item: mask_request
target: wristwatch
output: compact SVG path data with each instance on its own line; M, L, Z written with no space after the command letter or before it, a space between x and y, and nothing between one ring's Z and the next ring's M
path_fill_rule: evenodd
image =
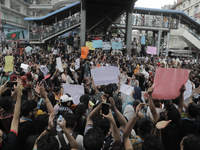
M48 129L48 126L47 125L45 129L45 130L49 132L52 130Z

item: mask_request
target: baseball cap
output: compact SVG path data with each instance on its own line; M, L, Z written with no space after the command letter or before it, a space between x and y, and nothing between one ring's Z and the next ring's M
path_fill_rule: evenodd
M60 102L67 102L73 100L73 98L67 95L64 95L60 97Z

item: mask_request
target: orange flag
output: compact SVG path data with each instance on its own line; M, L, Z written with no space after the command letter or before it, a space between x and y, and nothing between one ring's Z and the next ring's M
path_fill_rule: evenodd
M89 47L81 47L81 58L86 59L89 52Z
M99 65L98 63L97 67L101 67L100 63Z

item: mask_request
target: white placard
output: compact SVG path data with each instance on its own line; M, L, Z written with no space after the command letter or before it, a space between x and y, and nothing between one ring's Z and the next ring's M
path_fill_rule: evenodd
M41 71L44 75L45 77L47 75L49 71L47 67L45 66L47 65L41 65L40 68Z
M135 88L126 84L122 84L120 89L120 93L121 92L127 95L131 95L131 94L134 89Z
M191 81L188 80L186 83L185 88L186 86L186 89L184 93L184 100L188 99L191 95L192 93L192 86Z
M75 70L79 69L80 67L80 58L77 58L75 61Z
M107 85L111 83L119 83L118 75L120 74L119 69L118 67L108 66L100 66L102 67L98 67L94 69L91 69L91 74L93 78L94 82L96 86L101 85Z
M65 84L63 84L63 95L67 94L66 93L70 94L73 99L73 103L77 105L78 103L79 105L80 99L79 101L80 97L84 94L84 86L80 85Z
M110 42L102 42L102 50L110 50L111 48L112 47Z
M57 64L56 68L58 68L62 73L64 71L63 68L61 60L61 57L57 57L59 58L56 58L56 62Z
M28 71L29 65L22 63L20 67L24 70L25 73L29 72Z

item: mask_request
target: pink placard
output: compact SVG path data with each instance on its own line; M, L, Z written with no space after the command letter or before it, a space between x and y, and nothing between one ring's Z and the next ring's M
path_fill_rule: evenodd
M147 46L147 53L150 54L156 55L157 51L157 47Z
M155 99L159 99L168 100L177 98L180 94L180 90L183 84L185 85L188 79L189 74L189 70L183 69L164 68L163 68L157 68L156 71L154 82L154 91L152 94L153 98Z

